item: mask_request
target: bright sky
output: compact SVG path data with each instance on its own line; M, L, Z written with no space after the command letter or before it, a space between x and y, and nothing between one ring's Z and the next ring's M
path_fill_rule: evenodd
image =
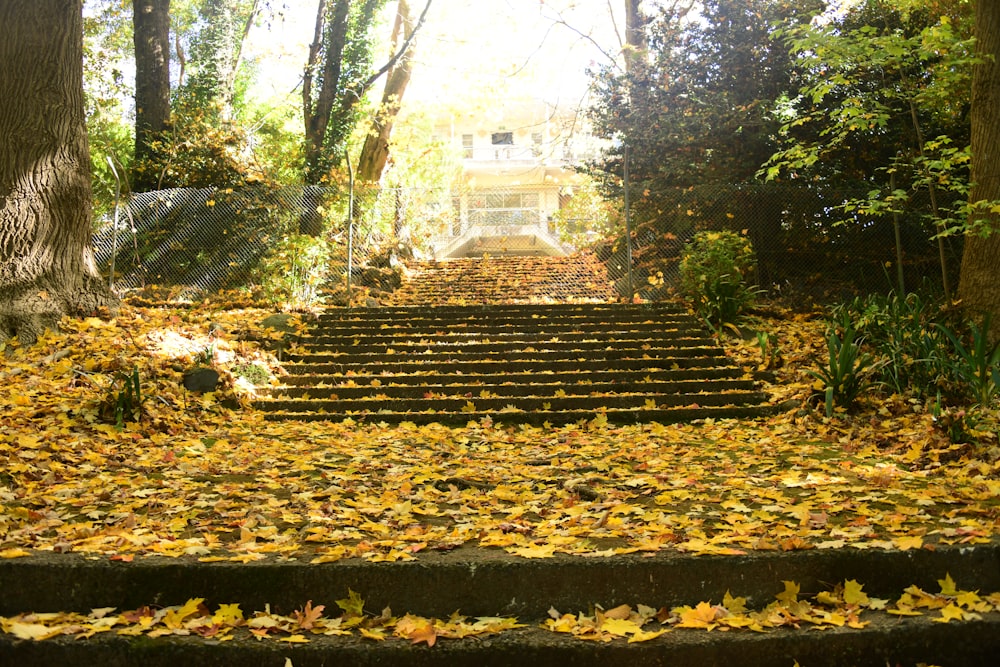
M611 8L620 15L622 0L433 0L428 18L417 43L417 63L406 99L420 103L463 96L475 89L497 92L516 91L562 105L577 106L587 87L586 69L619 53L619 40L610 15ZM299 80L314 27L316 0L290 0L285 16L272 25L269 32L259 29L251 34L249 56L260 55L268 83L263 88L268 94L287 95ZM411 0L412 11L419 14L426 0ZM622 30L621 16L616 17Z

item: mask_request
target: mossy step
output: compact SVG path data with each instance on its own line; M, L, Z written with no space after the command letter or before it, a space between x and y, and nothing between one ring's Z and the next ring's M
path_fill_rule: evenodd
M755 389L755 382L747 379L732 379L710 380L694 380L666 382L608 382L598 383L546 382L490 384L456 384L448 385L421 383L415 386L386 383L380 379L377 385L351 386L296 386L277 388L272 391L270 399L293 399L307 397L314 399L341 400L379 396L394 398L420 398L432 395L442 398L465 398L487 396L551 396L561 392L567 395L647 394L693 393L705 391L750 391ZM475 378L467 378L470 383Z
M478 386L512 383L529 385L533 383L546 384L608 384L636 382L680 382L695 381L700 382L743 377L743 372L733 367L657 370L631 370L599 368L587 371L574 370L564 371L481 373L413 373L395 374L383 373L345 374L289 375L281 378L286 386L309 386L328 385L332 387L364 385L377 382L379 386L395 384L413 386L447 386L457 384L472 384Z
M264 412L264 417L269 421L324 421L341 422L347 420L358 422L395 424L406 422L422 425L434 423L459 425L486 420L495 424L525 424L537 426L556 425L587 422L597 419L612 424L632 424L656 422L663 424L691 422L706 419L752 419L770 416L775 413L775 407L766 405L750 405L746 406L731 406L663 409L608 409L603 407L592 410L561 410L506 411L486 412L478 410L467 412L399 412L387 410L366 413L350 412Z
M451 361L442 359L408 363L397 360L377 364L367 363L305 363L289 364L284 367L288 373L310 375L333 374L380 375L389 374L459 372L467 374L532 372L538 374L550 372L564 372L606 370L614 369L651 372L662 370L676 370L698 368L710 369L719 366L722 359L715 357L703 357L683 358L679 357L666 360L638 359L618 359L612 364L607 360L574 359L570 360L504 360Z
M573 346L560 349L541 344L535 346L514 346L497 350L484 347L464 350L461 346L442 350L432 348L400 349L391 348L383 352L360 353L334 348L320 347L309 352L288 354L289 362L316 363L381 364L396 362L411 363L433 362L444 359L459 363L471 361L558 361L568 359L595 361L612 361L637 359L669 365L691 358L715 359L721 364L725 358L719 347L632 347L621 348L610 344L583 349Z

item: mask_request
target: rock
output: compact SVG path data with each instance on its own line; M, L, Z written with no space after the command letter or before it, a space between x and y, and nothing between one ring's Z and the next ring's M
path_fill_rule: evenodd
M218 372L211 368L205 367L196 367L185 372L183 376L183 386L189 391L200 393L205 393L215 391L217 387L220 377Z
M292 316L288 314L283 314L279 313L270 316L261 321L260 326L265 329L271 329L285 333L290 333L294 332L294 328L291 324Z

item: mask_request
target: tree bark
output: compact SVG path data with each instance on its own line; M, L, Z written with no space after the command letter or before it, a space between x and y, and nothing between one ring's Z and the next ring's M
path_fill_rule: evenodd
M340 87L342 59L347 40L350 0L335 0L331 10L326 0L319 0L314 38L311 46L303 83L303 102L305 133L306 184L318 184L327 173L330 161L325 154L328 148L327 133ZM318 94L312 91L317 78L319 85Z
M32 342L43 328L52 326L66 313L96 313L118 303L99 277L91 246L91 178L85 119L82 80L82 2L78 0L34 0L30 2L0 2L0 23L4 28L4 39L0 41L0 160L0 341L15 335L23 342Z
M223 121L232 120L236 80L245 42L256 17L260 12L260 0L214 0L201 8L201 18L205 25L199 32L190 54L190 61L196 72L190 79L188 86L200 104Z
M1000 198L1000 2L975 2L977 44L980 61L975 67L973 81L971 119L971 138L972 160L970 201L974 203L980 201L997 202ZM966 236L962 262L959 295L967 312L974 316L992 315L991 336L1000 341L1000 228L1000 212L986 210L973 212L969 230Z
M625 0L625 64L627 72L632 72L636 63L642 60L646 54L647 44L645 34L645 20L639 6L642 0Z
M360 182L375 183L380 180L389 156L389 143L395 119L401 107L402 99L411 77L412 71L414 46L412 45L388 72L380 107L373 121L359 157L357 175ZM408 2L404 0L399 0L392 38L392 51L395 52L400 42L411 39L414 31L414 24Z
M135 83L136 116L135 121L135 166L139 167L152 156L151 145L158 135L164 131L170 119L169 24L169 12L170 0L133 0L133 24L136 68ZM133 171L133 186L136 191L154 190L157 185L156 175L138 168Z

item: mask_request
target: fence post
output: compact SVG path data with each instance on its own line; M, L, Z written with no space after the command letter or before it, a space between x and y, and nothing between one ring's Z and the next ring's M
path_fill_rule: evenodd
M627 279L629 298L630 304L634 299L635 293L633 279L633 270L632 243L631 236L632 232L630 204L629 161L629 146L627 142L624 144L623 165L623 181L626 235L627 252L626 256L627 268Z
M121 184L119 176L110 155L109 154L106 158L116 181L115 202L114 207L112 237L112 248L109 281L109 289L113 289L115 272L115 265L117 250L117 235L119 219L119 209Z
M348 230L347 283L346 282L347 298L347 307L350 311L352 307L352 284L353 262L353 252L354 208L355 183L353 166L348 152L346 159L349 175Z

